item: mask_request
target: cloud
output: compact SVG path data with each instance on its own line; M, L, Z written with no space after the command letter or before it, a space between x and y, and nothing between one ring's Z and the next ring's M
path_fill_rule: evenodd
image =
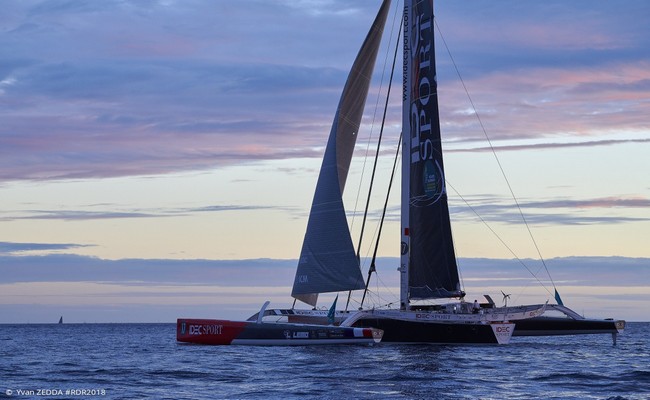
M13 3L6 6L6 28L0 35L0 119L0 181L66 179L161 174L215 168L261 160L320 157L350 65L374 15L376 4L333 1L267 2L253 0L247 8L228 2L138 2L107 1L100 4L54 0L31 3ZM647 24L643 18L648 6L643 2L630 2L623 9L604 2L571 4L558 2L522 6L501 2L471 11L483 16L468 20L468 4L438 4L440 23L481 117L494 141L544 139L548 144L536 147L612 145L626 141L596 139L604 132L649 130L647 98L650 94ZM455 70L440 52L439 59L441 110L446 141L465 142L484 138L472 109L469 113L466 96L456 83ZM564 145L550 139L558 135L579 135L597 138ZM391 104L396 113L388 116L389 134L399 132L399 107ZM508 142L504 150L524 150L531 145ZM497 32L487 26L499 25Z
M27 215L15 216L11 216L0 218L0 220L6 221L23 220L55 220L74 221L87 220L110 219L137 218L144 218L159 217L160 215L138 212L122 212L100 211L86 211L76 210L56 211L34 210L29 210ZM25 211L21 211L21 214L25 214Z
M607 197L605 198L599 198L579 200L571 200L567 199L563 200L553 200L537 202L528 202L523 204L524 207L537 208L614 208L618 207L629 208L650 208L650 199L639 197L632 197L628 198L622 197Z
M638 36L638 32L647 28L637 14L647 11L648 5L642 1L631 1L624 10L608 1L591 1L581 0L569 4L556 1L528 4L509 1L493 2L488 6L478 3L436 3L438 21L446 40L453 49L459 47L459 59L480 58L482 63L471 63L476 67L471 71L480 73L479 67L494 70L516 70L534 65L559 66L566 68L578 65L593 65L616 58L638 59L639 54L634 51L650 41L647 37ZM500 26L494 31L493 26Z
M93 257L68 254L52 254L41 256L11 254L0 256L0 283L32 282L133 282L139 285L178 284L187 285L214 284L226 287L251 286L290 286L293 281L297 260L265 259L223 260L192 259L188 260L153 259L129 259L109 260ZM555 280L573 282L577 285L588 285L601 279L611 285L622 286L647 282L650 286L650 260L646 258L614 257L563 257L545 260ZM484 258L459 258L458 263L465 279L492 280L499 281L507 278L506 285L517 284L517 279L534 279L522 264L526 264L531 271L540 270L543 266L539 260L490 259ZM378 257L376 267L387 285L397 285L398 277L393 268L400 261L395 257ZM5 249L23 248L27 250L44 249L72 248L81 246L68 244L56 245L1 243ZM362 267L366 269L370 262L363 258ZM591 271L588 279L582 275L587 271ZM540 279L547 279L544 272Z
M318 101L305 105L298 98L320 90L330 79L331 73L296 67L260 66L231 66L224 68L213 65L176 66L140 65L136 62L127 65L91 66L45 65L20 78L20 88L9 94L15 99L35 97L38 104L14 105L13 109L3 115L4 124L0 131L0 179L62 179L154 174L188 170L203 170L239 162L273 159L321 156L313 147L323 145L331 115L326 121L305 108L318 106ZM315 141L314 136L297 133L321 130L324 137ZM271 110L267 105L274 101L288 104L285 108ZM332 115L335 107L335 96L330 96ZM293 115L302 115L305 121L297 121ZM299 76L308 76L312 83L308 83ZM341 72L337 81L343 81L345 74ZM26 157L34 162L23 162Z
M256 312L265 300L270 299L275 307L291 306L290 289L295 274L296 260L253 259L247 260L172 260L138 259L106 260L90 257L59 254L43 256L0 256L0 308L3 322L53 322L63 313L68 322L149 322L172 321L183 316L243 319ZM613 316L639 320L648 319L645 305L650 299L650 259L621 257L565 257L546 260L546 264L566 303L593 316L603 317L604 309ZM479 297L483 294L492 294L495 299L501 290L512 293L518 304L544 301L552 297L552 286L539 260L519 260L472 258L462 258L458 261L469 298ZM382 257L377 260L377 270L371 285L371 298L384 304L397 298L399 284L395 266L400 263L397 257ZM324 295L322 304L330 304L334 296ZM540 275L534 279L522 264ZM546 291L538 284L537 279L546 286Z
M650 221L650 217L639 217L607 214L602 216L597 213L585 214L586 211L608 209L646 209L650 207L650 199L643 197L605 197L588 199L554 199L529 201L517 200L527 222L536 225L581 225L604 224L622 224L630 222L643 222ZM453 221L458 222L465 220L476 221L477 215L486 220L505 224L522 225L522 218L517 206L510 198L506 199L490 195L479 195L458 197L457 193L450 194L449 205L450 214ZM400 222L400 205L388 207L385 217L386 221ZM368 217L372 220L380 220L382 209L369 210ZM356 213L348 210L348 219Z
M0 221L33 220L51 220L76 221L115 219L151 218L184 216L197 213L211 213L241 211L272 210L290 212L298 211L295 208L280 206L244 205L209 205L211 206L179 208L158 208L142 210L109 211L107 210L100 211L78 210L36 210L4 211L5 216L0 217ZM110 208L120 208L114 205Z
M63 179L151 174L208 169L229 164L271 159L320 156L312 146L323 146L352 57L340 65L331 64L323 66L291 62L307 55L297 53L285 60L277 53L280 43L271 35L258 31L274 30L270 23L275 20L271 15L295 8L290 4L259 2L259 14L252 14L226 3L198 2L190 7L177 3L166 6L155 2L145 6L121 2L108 2L97 5L52 1L17 8L13 13L15 28L0 37L0 53L4 61L0 88L4 93L2 112L3 125L0 129L0 179ZM231 20L263 18L266 24L251 24L237 37L238 25L227 28ZM188 51L160 51L160 47L174 42ZM358 12L342 19L351 23L357 18L370 18ZM297 19L307 10L299 8L288 14ZM262 55L260 50L274 54L274 58ZM313 136L310 132L320 132L324 137ZM45 50L25 52L25 48ZM194 22L185 25L183 17ZM283 31L292 24L282 24Z
M606 146L630 143L637 143L639 144L650 143L650 138L644 138L640 139L619 139L603 140L563 143L538 143L514 145L500 145L489 147L457 148L447 149L446 152L490 152L494 150L498 152L503 151L513 151L537 149L555 149L560 148L583 147Z
M564 143L567 137L576 137L575 143L582 142L586 145L598 145L600 140L584 140L602 135L619 135L623 132L633 132L643 135L642 140L646 140L650 124L644 116L649 111L644 100L650 93L650 70L650 59L625 63L610 62L602 65L561 69L554 67L542 68L538 66L514 71L505 70L488 73L465 81L476 109L470 107L467 96L455 79L441 80L439 92L441 100L441 127L445 139L458 142L485 141L484 127L491 140L535 140L554 143L553 137L561 138ZM617 143L603 140L601 145Z
M578 200L572 199L555 199L536 201L525 201L519 200L519 206L523 211L527 222L537 225L579 225L602 224L620 224L628 222L643 222L650 221L650 218L615 215L584 214L584 210L595 209L627 208L640 209L645 209L650 206L650 199L642 197L606 197L604 198L582 199ZM506 204L503 199L496 198L492 196L471 196L465 199L469 205L452 200L450 207L450 212L457 220L464 219L475 220L477 213L483 220L520 225L523 221L516 204L512 203Z
M43 251L52 251L69 250L88 246L89 245L64 243L24 243L4 242L0 242L0 258L3 253L11 255L14 254L18 254L26 252Z
M155 284L168 283L193 285L208 282L229 286L246 286L253 277L266 285L273 286L286 286L292 282L295 271L295 260L277 260L265 259L243 260L176 260L154 259L132 259L108 260L92 257L67 254L52 254L43 256L18 256L10 255L0 256L1 283L32 282L142 282L146 284ZM56 248L57 245L45 245L46 249ZM9 243L8 248L21 245Z

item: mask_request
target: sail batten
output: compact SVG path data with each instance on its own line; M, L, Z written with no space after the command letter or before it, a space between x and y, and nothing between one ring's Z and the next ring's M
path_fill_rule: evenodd
M369 32L354 62L342 93L326 147L310 213L291 296L299 300L315 306L319 293L354 290L365 288L359 264L351 237L342 197L370 84L372 74L391 0L384 0Z

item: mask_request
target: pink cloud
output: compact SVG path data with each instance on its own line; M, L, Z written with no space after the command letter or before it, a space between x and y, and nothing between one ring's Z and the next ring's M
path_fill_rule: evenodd
M650 114L650 104L646 101L650 96L650 65L647 61L629 64L613 64L591 68L585 67L571 69L547 68L524 69L493 73L465 83L492 138L528 138L561 134L598 135L608 131L635 130L650 129L650 122L646 116ZM439 90L441 98L441 118L451 133L469 138L482 137L482 132L478 129L476 117L471 109L465 93L461 91L456 83L443 83ZM467 127L473 127L472 134L468 133Z

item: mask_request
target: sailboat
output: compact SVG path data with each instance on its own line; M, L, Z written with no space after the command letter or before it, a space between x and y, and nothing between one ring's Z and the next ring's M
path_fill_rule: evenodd
M403 22L404 73L403 88L401 227L402 231L400 273L400 309L371 309L336 313L341 326L374 327L384 330L383 341L413 343L507 343L514 332L515 321L542 315L546 304L515 307L483 307L462 301L437 306L415 306L410 301L446 298L463 298L465 294L461 289L451 233L441 145L434 52L433 5L431 1L406 1ZM350 83L351 75L342 95L325 151L291 294L295 299L315 307L320 293L362 290L366 288L350 232L342 197L368 89L367 80L357 84ZM284 316L292 322L325 322L324 311L292 309L286 310L268 310L264 316ZM380 15L388 9L391 0L384 0L380 9Z
M61 316L58 322L58 324L63 324L63 317Z
M488 294L486 303L466 303L461 289L453 242L446 189L438 107L434 37L433 0L405 0L403 19L403 92L401 154L401 250L399 271L400 275L400 309L375 308L363 309L352 311L336 311L336 321L342 326L379 328L384 331L382 342L413 343L508 343L513 333L520 336L598 333L612 333L615 342L616 334L624 329L625 321L585 319L562 304L556 291L557 305L541 304L497 307ZM293 298L315 308L308 309L288 309L268 309L261 315L293 322L326 323L329 312L315 309L320 293L366 290L374 265L373 259L365 285L361 272L359 257L352 242L342 198L367 90L361 93L361 85L350 84L351 74L341 98L324 155L291 294ZM421 300L458 299L444 304L421 305ZM548 307L560 316L547 317L543 315ZM391 0L384 0L380 9L380 14L387 9ZM260 313L250 319L260 318Z
M519 326L527 326L519 334L548 334L544 313L548 304L497 307L488 295L486 304L464 302L465 293L461 288L453 241L446 189L438 107L434 38L433 0L405 0L403 19L403 92L401 154L401 207L400 308L362 308L352 311L335 309L336 301L329 310L316 310L319 294L366 290L375 263L370 268L368 279L364 283L358 254L353 243L343 202L343 195L374 65L391 0L383 0L376 18L353 64L338 105L324 154L291 293L295 301L291 309L268 309L268 302L245 322L217 320L177 319L177 341L211 344L268 344L287 345L384 342L401 343L507 344ZM421 304L421 300L458 299L442 304ZM311 305L312 309L296 309L295 300ZM569 332L567 324L552 329ZM550 307L563 312L565 308L560 305Z

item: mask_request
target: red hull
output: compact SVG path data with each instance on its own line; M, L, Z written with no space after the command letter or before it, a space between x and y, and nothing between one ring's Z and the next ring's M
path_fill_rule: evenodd
M247 322L242 322L223 320L199 319L177 319L177 341L200 344L217 345L228 345L243 332Z

